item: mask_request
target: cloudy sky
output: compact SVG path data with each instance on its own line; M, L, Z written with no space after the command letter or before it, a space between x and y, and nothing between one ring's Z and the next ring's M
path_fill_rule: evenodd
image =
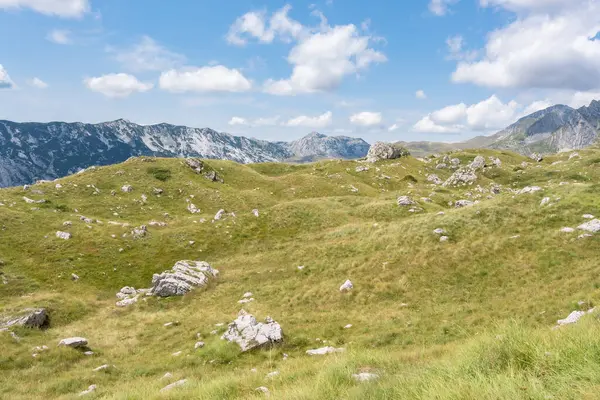
M18 121L49 121L53 120L99 122L121 118L144 124L165 122L213 129L271 140L293 140L312 131L361 137L370 142L377 140L420 140L457 141L481 134L491 134L524 115L556 103L578 107L600 97L600 0L330 0L315 1L237 0L226 2L211 0L0 0L0 118Z

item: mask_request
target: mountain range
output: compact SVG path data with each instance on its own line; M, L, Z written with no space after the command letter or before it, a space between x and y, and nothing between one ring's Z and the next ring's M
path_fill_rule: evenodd
M471 148L488 148L509 150L526 155L536 152L547 154L583 148L592 145L597 141L600 134L600 101L594 100L590 105L575 109L565 105L554 105L521 118L513 124L491 136L478 136L464 142L456 143L422 142L398 142L407 148L415 155L423 155L432 153Z
M293 142L272 142L223 133L207 128L194 128L165 124L143 126L121 119L114 121L96 124L55 122L45 123L19 123L8 121L0 121L0 187L19 185L42 179L53 179L71 174L93 165L107 165L121 162L133 156L190 157L233 160L242 163L285 161L296 162L305 162L329 158L355 159L365 157L370 145L362 139L342 136L331 137L315 132ZM491 136L479 136L461 143L417 142L398 142L416 156L469 148L488 148L509 150L528 155L534 152L553 153L590 146L596 142L600 133L600 101L593 100L590 105L576 109L563 105L556 105L523 117L510 126Z
M55 122L45 123L19 123L0 120L0 187L19 185L42 179L53 179L71 174L93 165L107 165L121 162L133 156L186 157L194 157L231 160L244 163L283 161L309 161L325 158L359 158L365 156L370 145L361 139L345 137L330 137L314 132L299 140L291 142L271 142L221 133L208 128L201 129L165 124L141 126L122 119L109 122L94 124Z

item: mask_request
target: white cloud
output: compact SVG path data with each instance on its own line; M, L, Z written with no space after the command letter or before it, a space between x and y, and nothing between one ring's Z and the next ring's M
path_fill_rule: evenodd
M115 59L123 65L126 69L137 72L142 71L161 71L177 67L184 64L186 60L185 56L170 51L159 44L155 40L148 36L143 36L140 41L131 47L121 49L109 47L107 51L113 54Z
M67 30L56 29L51 31L47 34L46 39L54 43L63 45L72 44L72 40L71 31Z
M91 90L102 94L108 97L119 98L126 97L136 92L145 92L151 90L154 85L150 83L141 82L135 77L131 75L123 73L116 74L109 74L98 77L86 78L83 83Z
M392 126L388 127L388 129L389 132L393 132L399 129L400 128L399 124L395 124L391 125Z
M476 59L479 53L475 50L464 50L465 40L461 35L457 35L450 37L446 40L446 44L449 52L448 59L453 60L463 60L470 61Z
M235 116L231 118L231 120L227 123L232 126L239 125L248 125L248 121L246 119L239 117L235 117Z
M418 99L422 99L422 100L427 98L427 97L426 93L422 90L417 90L415 94L415 97Z
M216 66L200 67L201 68L190 67L179 69L173 69L162 73L160 77L159 84L162 89L173 92L241 92L251 90L252 84L238 69L230 69L221 65Z
M3 89L10 89L14 87L14 84L10 78L5 68L0 63L0 90Z
M33 87L40 89L46 89L48 86L48 84L40 79L36 77L35 77L28 81L28 84Z
M431 0L428 7L430 12L438 16L442 16L446 15L449 11L449 6L457 2L459 0Z
M365 111L352 115L349 119L352 124L362 126L373 126L381 124L382 120L382 114L379 112L371 112Z
M266 11L255 11L249 12L238 18L230 28L226 38L229 43L242 46L246 44L249 37L254 38L263 43L271 43L276 37L285 42L289 42L293 39L297 39L308 31L303 25L293 19L289 18L288 14L291 9L291 5L287 5L273 14L269 21L267 21Z
M413 126L413 130L417 132L434 133L457 133L463 131L488 132L492 130L499 130L513 123L516 119L522 115L522 107L515 101L504 103L494 95L489 98L478 103L468 106L462 103L445 107L439 110L435 111L424 117Z
M523 116L528 115L538 111L543 110L554 105L552 102L546 99L547 100L544 100L536 101L532 103L523 111Z
M591 92L587 91L588 92L575 92L572 97L567 104L574 108L578 108L583 106L587 106L594 100L600 100L600 91L595 92Z
M369 47L371 39L369 36L361 36L355 25L334 26L325 32L314 33L305 39L300 41L291 51L288 57L288 62L293 65L293 70L289 79L267 81L264 88L265 92L276 95L294 95L300 93L309 93L330 91L338 87L345 76L357 73L365 69L372 63L383 62L387 60L384 54Z
M280 119L280 116L270 117L263 117L252 120L252 121L245 118L235 116L227 123L232 126L239 125L252 127L273 126L277 125Z
M543 88L588 91L600 88L600 40L594 40L600 30L600 2L584 0L482 0L480 4L501 6L518 13L516 20L508 25L489 34L483 57L475 62L460 62L452 76L453 81L462 83L466 82L489 87Z
M328 126L332 124L332 119L333 115L331 111L329 111L317 117L301 116L291 119L283 124L284 125L290 127L298 127L319 128L323 128Z
M62 17L80 17L91 9L89 0L0 0L0 9L21 8L27 8L40 13L48 15L56 15Z

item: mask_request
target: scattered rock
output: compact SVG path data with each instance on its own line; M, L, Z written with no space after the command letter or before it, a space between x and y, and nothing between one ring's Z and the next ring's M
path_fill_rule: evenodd
M517 191L516 194L520 195L523 194L532 193L543 190L541 189L543 188L536 186L529 186Z
M41 200L34 200L24 196L23 199L26 203L31 204L41 204L46 202L47 201L43 199Z
M259 210L257 209L253 209L252 212L255 217L259 217Z
M187 209L190 213L194 214L202 212L201 211L201 210L197 208L194 204L190 202L187 207Z
M199 174L203 171L204 166L203 162L199 159L192 158L188 158L185 160L185 164L198 174Z
M37 328L39 329L46 328L49 324L50 319L46 309L44 308L40 308L38 309L26 309L21 312L19 316L9 318L5 322L0 321L0 327L22 326L29 328Z
M172 352L172 356L177 357L181 355L182 353L182 351L178 351L173 353Z
M172 378L174 376L169 372L165 373L162 377L161 380L167 380Z
M369 167L364 165L360 165L355 168L355 172L359 173L361 172L365 172L369 170Z
M224 214L225 214L225 210L224 209L220 209L216 214L214 217L214 220L218 220L222 219Z
M567 233L571 233L575 231L575 229L568 227L564 227L560 229L560 232Z
M97 386L95 385L90 385L87 389L79 393L79 396L84 396L92 393L96 390Z
M469 166L471 169L476 170L484 168L486 165L485 158L482 156L477 156L474 160Z
M316 349L308 350L306 352L307 355L325 355L329 354L336 353L344 352L346 350L343 348L336 348L329 346L327 347L320 348Z
M178 387L180 387L186 384L187 380L186 379L182 379L182 380L177 381L166 386L159 391L162 392L166 392Z
M582 217L582 218L587 219L593 219L595 218L594 215L588 214L584 214Z
M206 344L202 341L200 341L195 343L194 348L195 349L203 348L205 345Z
M342 292L348 292L353 289L353 285L351 281L349 280L347 280L340 286L339 291Z
M353 325L351 324L346 324L348 325L344 326L344 329L348 329L352 328Z
M440 164L437 164L435 168L438 169L443 169L447 168L447 164L443 163L438 163Z
M145 237L147 234L147 227L146 225L142 225L139 227L134 228L131 232L132 237L135 239L139 239Z
M583 230L594 233L600 231L600 220L596 219L594 219L590 221L579 226L578 225L578 229Z
M60 347L64 346L74 348L80 348L85 347L89 344L88 343L87 339L80 337L73 337L69 338L66 338L61 340L58 345Z
M459 200L455 202L455 207L458 208L469 207L474 205L475 203L469 200Z
M540 162L544 159L542 155L538 153L533 153L528 157L531 159L537 162Z
M543 206L549 203L551 199L549 197L545 197L541 200L540 205L541 206Z
M569 314L565 319L561 319L557 321L558 326L562 326L576 323L585 315L594 311L594 307L586 312L584 311L574 311Z
M229 324L227 331L223 334L221 338L230 342L237 343L243 352L256 348L272 345L283 341L283 332L281 326L270 317L265 318L265 323L260 323L256 321L255 317L242 309L235 320Z
M427 181L436 184L442 184L443 182L438 176L434 174L431 174L427 176Z
M208 263L201 261L194 261L185 260L176 262L171 271L166 271L160 274L154 274L152 281L153 286L150 291L151 294L161 297L178 296L184 295L196 287L202 287L206 286L209 280L218 276L219 271L211 267Z
M254 390L257 391L261 392L268 396L269 394L270 393L268 388L263 386L259 387L258 387Z
M449 237L447 236L441 236L440 238L440 242L445 242L449 240Z
M210 181L214 182L218 182L222 183L224 182L222 178L219 177L215 171L211 171L205 174L204 173L204 177Z
M446 231L442 228L437 228L432 232L435 234L441 235L445 233Z
M72 234L67 232L59 231L56 232L56 237L60 239L67 240L71 239L72 238Z
M77 281L81 278L79 276L73 273L71 274L71 278L73 281Z
M131 305L137 303L138 299L138 298L137 294L135 297L126 298L116 302L116 306L119 307L126 307Z
M281 374L280 373L279 371L274 371L269 373L268 373L265 378L268 379L272 379L277 376Z
M400 206L408 206L416 204L416 203L413 199L408 196L401 196L397 198L397 204Z
M105 364L103 365L98 367L94 369L93 368L93 372L105 371L111 369L111 367L109 364ZM112 367L113 368L114 368L114 364Z
M127 192L132 192L133 188L131 185L124 185L123 187L122 185L121 191L124 192L129 193Z
M354 374L353 373L352 378L359 382L363 382L372 381L379 379L379 375L373 373L361 372L363 373Z
M382 142L376 142L370 146L368 152L366 161L373 163L379 160L396 159L409 154L406 150L398 148L390 144Z
M158 195L160 195L164 193L164 190L161 188L153 188L153 194Z
M474 183L478 179L477 175L474 170L469 167L465 167L458 170L443 183L443 186L454 186L465 185Z

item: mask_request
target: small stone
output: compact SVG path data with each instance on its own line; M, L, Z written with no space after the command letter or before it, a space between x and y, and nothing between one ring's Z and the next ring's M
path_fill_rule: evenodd
M445 242L449 240L449 237L447 236L441 236L440 238L440 242Z
M71 278L73 281L77 281L81 278L79 276L73 273L71 274Z
M56 233L56 237L60 239L67 240L71 239L72 238L72 234L67 232L57 231Z
M94 355L94 352L90 351L85 351L83 354L87 356L91 356Z
M195 349L203 348L205 345L205 343L201 341L197 342L196 341L194 348Z
M339 288L340 292L348 292L353 289L353 285L351 281L350 280L346 280Z
M298 266L297 268L298 270L302 270L306 267L304 266Z
M588 214L584 214L582 217L585 219L593 219L595 218L594 215Z
M575 231L576 230L570 227L564 227L560 229L561 232L566 233L571 233Z
M401 196L397 198L397 204L400 206L408 206L416 204L414 200L413 200L408 196Z
M280 373L279 371L274 371L272 372L271 372L266 375L266 379L272 379L277 376L281 374Z
M328 346L329 347L325 347L317 349L307 350L306 353L308 355L325 355L335 353L343 352L346 350L343 348L336 348Z
M96 385L90 385L87 389L79 393L79 396L84 396L89 394L95 391L97 387Z
M596 219L594 219L590 221L579 226L578 225L578 229L587 231L593 233L595 233L600 231L600 220Z
M178 351L174 353L172 353L172 356L177 357L181 355L182 353L182 351Z
M129 193L127 192L132 192L133 188L131 185L124 185L123 187L122 185L121 191L124 192Z
M545 197L541 200L540 205L541 206L543 206L549 203L551 199L549 197Z
M372 373L362 372L364 373L354 374L353 373L352 378L359 382L364 382L371 381L379 379L379 375Z
M445 230L442 228L437 228L432 232L435 234L441 235L445 233Z
M255 391L258 391L263 393L268 396L269 394L270 393L268 388L263 386L256 388Z
M186 379L182 379L166 386L159 391L162 392L166 392L178 387L180 387L186 384L187 380Z
M259 210L257 209L253 209L252 212L255 217L259 217Z
M474 205L475 203L469 200L459 200L455 202L455 207L457 208L470 207Z
M65 347L78 348L86 347L88 344L88 340L82 337L72 337L70 338L66 338L61 340L58 345L60 347L67 346Z
M353 325L352 324L348 324L344 326L344 329L348 329L352 328Z
M104 371L109 369L112 367L108 364L104 364L104 365L98 367L92 370L95 372Z

